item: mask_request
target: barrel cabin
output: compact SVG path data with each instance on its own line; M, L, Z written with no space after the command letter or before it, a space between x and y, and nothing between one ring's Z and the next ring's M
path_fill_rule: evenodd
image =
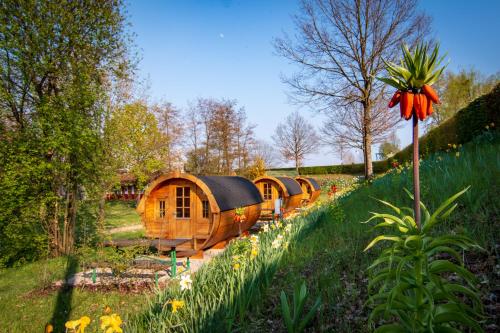
M281 206L285 214L290 212L300 206L303 194L302 189L298 182L292 178L288 177L282 177L262 176L254 180L254 183L257 187L262 195L264 201L262 205L263 217L272 214L275 206L275 200L279 198L282 202Z
M137 209L143 223L148 237L163 239L165 243L175 244L181 250L199 250L206 249L229 238L236 236L241 232L248 230L259 218L261 211L262 198L256 186L250 181L244 178L235 176L199 176L183 173L172 173L161 176L152 182L146 189ZM242 208L245 218L240 222L235 222L236 208Z
M321 193L321 188L314 178L299 176L294 179L300 184L303 193L302 202L305 204L310 204L317 200Z

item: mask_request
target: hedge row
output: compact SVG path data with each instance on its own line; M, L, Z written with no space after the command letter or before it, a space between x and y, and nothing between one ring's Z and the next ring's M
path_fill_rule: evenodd
M420 149L420 155L424 157L438 151L442 151L448 149L448 144L463 144L468 142L485 131L487 126L491 131L498 131L500 126L500 84L497 84L490 93L484 95L474 100L467 106L459 111L451 118L439 126L431 130L419 139ZM299 168L299 172L304 175L317 174L364 174L364 163L358 164L321 166L305 167ZM412 159L412 153L413 145L411 144L387 160L373 162L373 168L375 173L382 173L391 168L391 161L396 160L400 162L408 161ZM278 168L269 170L276 171L292 171L296 168Z
M420 151L421 156L426 156L436 152L445 150L449 148L448 144L464 144L470 141L475 137L483 133L488 128L493 131L498 131L500 124L500 84L497 84L490 93L484 95L474 100L467 106L459 111L451 118L439 126L431 130L425 135L419 139ZM411 160L413 145L411 144L393 156L392 159L397 160L401 162Z

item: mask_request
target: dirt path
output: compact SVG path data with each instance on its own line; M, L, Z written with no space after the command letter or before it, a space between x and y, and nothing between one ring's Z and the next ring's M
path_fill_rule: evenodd
M118 233L120 232L135 231L144 229L142 224L134 224L136 225L131 225L113 228L105 231L105 233L110 234Z

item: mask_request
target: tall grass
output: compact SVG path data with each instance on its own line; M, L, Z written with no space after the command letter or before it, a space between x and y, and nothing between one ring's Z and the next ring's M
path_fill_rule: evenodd
M371 211L384 212L385 208L373 198L389 201L399 206L412 206L412 202L404 192L403 188L412 189L411 166L406 165L392 171L374 180L371 185L363 185L339 199L315 225L316 229L293 248L283 259L275 281L263 306L267 315L255 317L249 330L255 332L272 330L283 324L274 318L280 313L276 306L281 289L290 290L293 285L306 278L313 293L320 293L324 301L321 314L316 321L317 331L354 332L362 332L369 331L367 324L367 313L365 305L367 298L367 276L366 269L378 251L363 253L364 248L375 234L366 224L358 223L368 219ZM435 210L442 201L453 194L470 185L471 189L459 199L459 207L439 229L437 233L451 232L467 234L490 252L495 258L499 239L499 234L500 154L498 137L486 135L463 147L450 147L449 152L436 154L421 162L421 173L422 199L430 210ZM498 281L491 270L490 277L483 280L483 292L486 296Z
M239 239L231 243L224 253L208 264L203 266L196 274L193 280L192 289L183 291L174 283L172 287L158 293L150 301L149 311L129 321L126 330L132 332L231 332L237 329L246 329L248 316L252 313L258 312L262 297L264 297L283 256L288 250L289 244L298 242L313 226L326 211L326 207L317 207L289 221L275 223L268 232L261 232L258 236L257 256L252 256L252 245L249 238ZM168 305L170 300L184 300L185 307L174 313Z
M223 255L201 269L195 276L192 290L182 293L176 285L157 294L150 302L149 310L127 322L127 332L220 332L237 330L251 332L284 331L284 326L280 317L279 296L282 289L290 293L296 284L306 280L313 299L320 295L324 303L314 323L315 331L358 332L367 332L366 288L367 280L366 269L377 252L364 253L363 249L374 235L366 225L359 223L368 219L370 210L380 212L385 210L374 198L385 200L401 206L411 206L411 202L402 188L412 189L411 169L409 164L375 179L371 185L362 185L337 199L335 204L326 204L313 210L308 216L300 217L292 222L292 231L288 234L281 228L259 236L260 247L258 257L252 260L248 258L248 246L242 241L232 244ZM473 187L459 200L459 208L451 215L438 232L464 232L485 248L493 252L498 241L500 162L498 137L484 137L463 147L450 148L450 152L437 154L422 162L421 167L422 199L430 210L434 210L443 200L469 185ZM185 308L173 314L166 303L174 298L186 300ZM279 234L283 234L290 243L288 248L273 249L271 243ZM244 255L246 264L234 270L234 255ZM491 281L487 288L497 282Z

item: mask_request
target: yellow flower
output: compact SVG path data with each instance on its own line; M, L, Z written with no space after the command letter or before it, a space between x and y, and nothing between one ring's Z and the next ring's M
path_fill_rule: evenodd
M167 302L172 305L172 313L175 313L180 309L184 307L185 303L183 300L178 300L174 299Z
M256 257L258 254L258 252L256 248L253 248L251 252L251 257L252 259Z
M240 264L239 263L235 263L233 266L233 267L234 270L238 270L240 268Z
M456 144L454 144L452 145L453 149L456 149L457 145L456 147Z
M460 152L456 152L456 157L459 157L460 156Z
M105 330L105 333L122 333L123 331L121 328L122 321L119 315L115 314L112 314L108 316L108 315L100 317L101 325L100 324L101 330Z
M76 329L80 323L80 320L71 320L73 321L68 321L65 323L65 327L68 329L71 329L76 330Z
M103 313L107 315L111 313L112 311L112 310L109 305L106 305L103 310Z
M91 320L88 316L82 316L79 320L68 321L65 323L65 327L74 331L77 333L84 333L86 327L90 324Z

